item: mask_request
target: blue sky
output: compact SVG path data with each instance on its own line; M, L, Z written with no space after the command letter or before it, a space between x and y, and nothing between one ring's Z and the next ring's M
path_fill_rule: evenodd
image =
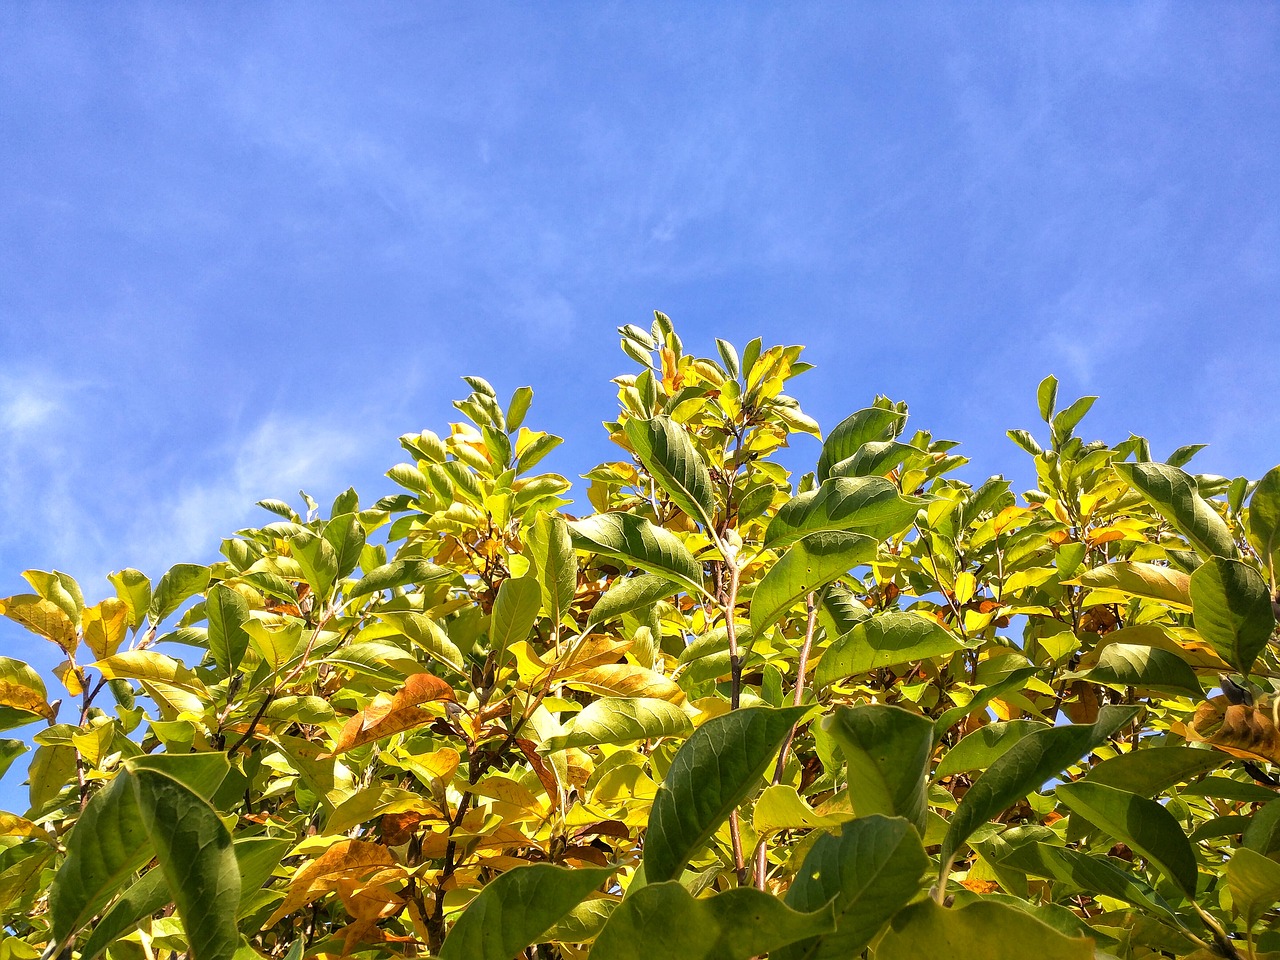
M537 392L530 424L569 438L550 465L572 477L611 455L598 423L613 411L611 377L630 370L613 331L660 308L672 316L690 349L710 354L715 336L806 344L817 368L794 385L804 407L827 428L880 392L911 403L912 424L963 441L976 477L1026 471L1004 429L1035 426L1034 385L1056 372L1064 395L1100 394L1083 432L1112 442L1142 432L1161 456L1184 442L1209 442L1197 470L1256 478L1280 460L1280 10L1271 4L558 4L3 4L0 23L0 596L23 591L22 568L58 568L82 577L91 603L110 591L102 575L125 565L158 575L173 562L209 560L221 536L260 517L253 501L308 490L323 498L352 483L370 499L387 491L399 433L446 425L464 373L485 375L504 393L526 382ZM0 621L0 651L50 668L52 647ZM816 458L816 444L798 444L796 464Z

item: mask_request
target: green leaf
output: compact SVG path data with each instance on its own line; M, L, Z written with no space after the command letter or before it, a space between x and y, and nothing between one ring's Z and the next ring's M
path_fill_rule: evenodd
M750 888L737 888L703 899L695 899L678 881L651 883L629 895L614 909L591 950L591 960L651 960L658 957L685 960L749 960L799 940L827 933L835 928L833 907L826 905L811 913L798 913L773 896Z
M247 600L238 592L221 584L211 587L206 596L206 613L208 620L208 645L216 663L229 675L236 671L249 645L249 637L244 625L250 618Z
M1280 900L1280 864L1246 847L1236 851L1227 865L1227 878L1234 910L1244 916L1248 927L1252 927L1271 906Z
M652 804L643 857L645 876L653 884L677 877L691 856L706 843L732 810L754 790L765 768L794 725L809 710L805 707L777 708L756 707L734 711L707 721L695 731L677 752Z
M67 855L52 882L49 892L49 912L53 937L57 943L68 943L73 935L99 913L106 904L154 854L150 836L141 814L130 774L123 770L114 780L92 797L67 837Z
M332 549L335 561L335 578L343 578L349 576L356 568L367 539L363 527L354 513L346 513L333 516L325 525L322 536Z
M839 708L822 722L822 729L837 741L848 765L848 791L855 813L860 817L876 814L904 817L922 830L927 809L927 776L933 748L933 722L896 705L863 704L853 708Z
M228 831L210 805L173 778L140 767L130 776L141 816L154 847L187 934L191 960L229 960L236 953L240 940L235 918L240 899L240 874Z
M134 772L145 769L160 773L177 781L203 800L210 801L221 785L230 769L230 763L226 754L217 752L203 752L188 754L161 754L136 756L128 761L129 769Z
M799 599L846 574L853 568L874 558L878 542L870 537L855 533L832 532L811 534L794 543L769 570L758 584L752 597L750 613L753 634L759 636L775 624Z
M952 817L941 847L942 875L946 876L957 853L975 829L1054 777L1108 740L1111 736L1131 723L1143 709L1139 706L1109 706L1101 708L1097 721L1091 725L1065 725L1037 731L1023 738L994 762L973 784L965 794Z
M80 960L93 960L117 939L135 929L140 921L160 911L171 902L170 891L163 871L156 866L126 890L94 927L92 933L80 949Z
M536 577L527 576L519 578L508 578L500 585L491 616L490 635L490 649L497 667L501 667L510 644L527 639L537 620L542 604L541 588Z
M171 615L186 599L205 590L208 584L210 571L208 567L194 564L181 563L173 566L161 577L154 590L148 610L148 617L152 624L158 624Z
M801 912L815 911L830 903L835 907L836 928L833 932L796 942L773 953L774 960L833 960L858 956L888 921L919 892L921 877L930 864L916 832L907 820L872 815L844 824L839 835L822 834L810 849L785 896L786 905Z
M541 591L543 609L554 624L558 624L566 617L576 595L578 566L574 552L570 526L563 518L540 513L527 531L526 543L533 556Z
M510 960L531 944L535 943L563 917L614 873L614 868L564 868L543 863L512 868L492 881L471 902L451 930L439 953L440 960Z
M1172 523L1205 558L1216 556L1235 558L1238 553L1231 533L1225 522L1200 495L1195 481L1183 471L1170 465L1151 462L1114 464L1116 471L1127 484L1139 492L1164 518Z
M348 601L368 594L414 584L427 585L447 582L451 583L459 579L458 574L452 570L421 559L406 559L389 562L370 571L347 590L345 596Z
M1207 640L1223 659L1247 677L1260 653L1264 650L1275 626L1275 617L1266 583L1253 567L1241 561L1216 556L1208 559L1192 574L1191 583L1194 625L1202 637Z
M925 501L918 498L901 496L893 483L882 477L837 478L827 479L817 490L802 494L785 503L770 522L765 535L765 545L778 550L811 533L826 531L846 531L864 534L878 541L891 538L909 528Z
M956 909L943 908L930 898L901 910L894 918L889 930L879 942L875 954L876 960L921 960L925 958L944 958L948 960L1026 960L1029 956L1041 960L1095 960L1094 939L1084 937L1066 937L1027 912L1005 904L984 900Z
M1189 664L1175 653L1151 646L1116 642L1104 647L1097 665L1081 675L1096 683L1120 687L1132 686L1172 692L1196 699L1203 697L1203 690L1194 671Z
M690 517L700 522L708 529L713 529L716 507L709 473L705 464L695 448L685 428L664 415L649 420L634 418L628 419L623 428L627 440L645 468L671 500Z
M1037 401L1041 417L1047 423L1051 423L1055 411L1058 388L1058 381L1055 376L1049 375L1042 380L1037 389Z
M1218 751L1185 746L1142 747L1105 760L1090 769L1086 777L1087 781L1117 788L1142 796L1153 797L1174 785L1221 766L1230 758Z
M891 612L870 617L859 622L847 633L835 640L823 655L816 668L814 680L816 686L821 687L874 670L948 655L962 648L962 644L934 620L906 612Z
M1266 803L1251 816L1250 821L1242 836L1242 845L1260 854L1270 857L1280 852L1280 798Z
M862 446L850 457L831 466L831 477L863 477L882 476L908 458L919 455L922 451L915 447L895 441L869 441Z
M1046 726L1043 722L1026 719L1019 719L1011 721L991 723L975 730L964 737L944 755L935 772L935 778L987 768L1023 737Z
M10 739L0 739L0 779L2 779L14 761L29 749L26 743L20 740Z
M575 548L621 560L648 572L676 580L696 592L702 593L702 574L700 565L676 535L651 523L642 517L630 514L605 513L567 524Z
M1023 689L1030 677L1040 671L1034 666L1016 668L997 683L983 688L966 704L948 709L935 720L935 741L939 741L960 720L983 708L992 700L1001 697L1007 693Z
M1247 522L1248 538L1266 567L1274 584L1276 577L1275 565L1280 554L1280 465L1266 473L1258 482L1250 498Z
M301 568L304 577L318 596L327 601L338 574L338 557L332 545L324 538L309 531L304 531L290 538L289 543L291 555Z
M152 591L150 580L141 571L131 568L126 568L108 575L108 579L116 589L117 595L127 606L129 613L129 626L136 630L146 617L151 601Z
M1173 815L1157 802L1116 788L1088 781L1059 784L1055 793L1070 809L1111 836L1124 842L1156 865L1179 886L1188 897L1194 898L1197 884L1197 866L1192 846Z
M1019 871L1060 881L1087 891L1132 903L1143 911L1170 917L1176 916L1166 901L1132 874L1113 866L1113 858L1092 856L1082 852L1044 843L1033 842L1014 848L1012 855L1001 860Z
M650 574L639 574L634 576L615 579L592 609L587 627L605 623L634 610L647 607L680 591L680 586L667 577Z
M1067 408L1053 416L1051 423L1051 433L1062 442L1070 438L1075 428L1087 413L1098 397L1086 396L1078 399Z
M520 428L531 405L533 397L533 389L528 386L521 386L514 391L506 410L505 419L508 432L513 433Z
M601 744L628 744L643 740L654 740L664 737L685 737L692 731L692 723L680 708L669 702L653 698L601 698L592 702L569 721L563 734L546 739L544 750L550 752Z
M868 407L855 412L843 420L831 431L823 445L817 467L817 478L820 483L830 478L832 466L853 456L865 442L891 440L898 436L906 422L906 413L880 407Z

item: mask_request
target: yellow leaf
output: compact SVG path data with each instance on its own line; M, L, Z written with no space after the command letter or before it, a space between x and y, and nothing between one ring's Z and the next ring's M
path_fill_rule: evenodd
M676 683L658 673L630 664L607 664L590 669L565 680L568 686L603 695L633 698L638 697L652 697L681 705L685 700L685 693Z
M364 710L351 717L344 726L334 746L333 755L432 722L437 715L419 707L423 703L445 700L452 701L456 699L454 692L448 683L431 674L421 673L409 677L402 688L392 698L380 697Z
M36 595L22 594L0 600L0 614L20 623L29 630L55 643L70 657L79 643L75 625L68 615L57 605Z
M136 650L114 655L99 661L93 665L108 679L126 678L147 682L159 682L201 695L207 695L207 690L196 674L179 661L165 655L147 650Z
M70 661L66 660L53 667L52 671L62 683L72 697L79 697L84 691L84 674L78 667L74 667Z
M24 662L6 657L0 657L0 706L8 707L37 715L47 720L52 720L55 715L53 708L47 703L45 687L37 672Z
M118 598L108 598L94 606L86 608L81 615L83 638L85 643L99 660L112 656L117 652L126 635L128 627L128 605Z
M753 815L753 826L758 834L767 835L786 829L828 829L842 822L838 818L819 815L808 805L793 786L778 784L766 788L757 801Z
M0 836L11 837L27 837L41 839L48 841L50 837L46 830L23 817L8 812L0 811Z

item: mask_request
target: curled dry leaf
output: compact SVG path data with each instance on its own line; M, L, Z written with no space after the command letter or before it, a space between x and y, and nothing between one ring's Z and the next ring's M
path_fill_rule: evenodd
M1280 732L1276 725L1276 708L1280 703L1275 697L1263 697L1254 705L1232 703L1227 697L1219 695L1199 705L1188 731L1192 738L1204 741L1235 756L1246 758L1259 758L1280 764Z

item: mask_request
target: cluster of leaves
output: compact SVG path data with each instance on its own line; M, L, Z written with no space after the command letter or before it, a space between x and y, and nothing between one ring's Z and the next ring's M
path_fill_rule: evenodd
M223 540L219 563L175 566L154 583L130 568L110 577L116 594L89 607L71 577L28 570L32 592L0 600L0 612L57 645L67 658L55 672L78 716L66 722L29 665L0 657L0 721L9 729L43 718L28 769L29 810L0 814L0 958L304 957L325 955L725 960L843 957L1051 958L1278 955L1280 692L1273 602L1280 549L1280 467L1256 483L1185 473L1194 446L1156 463L1139 436L1111 446L1075 436L1092 397L1057 410L1055 379L1038 391L1048 437L1009 433L1033 457L1039 486L1017 498L1001 478L975 486L956 480L955 444L905 430L907 407L880 397L827 433L815 471L794 480L774 457L792 432L820 433L784 389L804 369L800 347L718 346L715 359L691 356L660 313L650 330L622 327L622 347L641 369L617 380L622 412L605 427L627 456L587 473L591 517L566 517L566 479L534 470L559 439L523 426L532 391L521 387L504 407L478 377L447 437L427 431L400 439L412 459L387 473L405 491L365 507L347 490L325 516L266 500L277 521ZM20 740L2 740L0 772L29 748Z

